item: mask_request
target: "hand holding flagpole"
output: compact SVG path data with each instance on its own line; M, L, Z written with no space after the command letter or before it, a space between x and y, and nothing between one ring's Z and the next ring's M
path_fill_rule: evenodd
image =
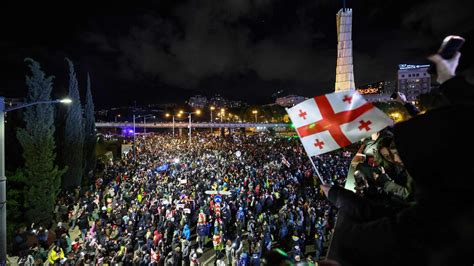
M393 124L393 121L385 114L370 103L365 101L363 97L355 91L343 91L314 97L300 103L291 108L286 109L307 154L322 184L326 184L315 165L311 157L336 150L349 145L385 128L387 126Z
M314 169L318 177L322 184L326 184L326 183L323 178L320 174L317 168L312 159L312 158L306 149L306 148L307 147L303 146ZM298 131L296 130L297 133L300 139L301 139L301 136L300 136ZM284 109L289 113L289 109L287 108ZM290 117L291 119L291 116Z

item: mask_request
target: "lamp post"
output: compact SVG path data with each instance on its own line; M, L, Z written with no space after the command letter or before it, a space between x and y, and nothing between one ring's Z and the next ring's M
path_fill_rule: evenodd
M225 109L223 108L221 108L220 113L221 124L223 121L223 116L225 116Z
M210 108L210 121L212 124L213 120L213 111L216 109L214 108L216 107L212 106Z
M211 134L213 131L213 126L212 128L213 118L213 112L215 109L214 105L213 107L212 105L210 108L210 124L211 122L210 128Z
M134 113L133 116L133 149L134 161L136 161L136 119L143 118L144 120L145 125L144 126L144 133L146 133L146 118L149 117L154 117L152 118L156 117L152 115L136 116Z
M195 114L200 115L201 113L201 111L199 110L194 111L196 112L185 112L181 110L179 113L182 114L188 114L189 124L188 126L189 130L189 144L191 144L192 124L192 114Z
M5 113L15 110L39 104L56 104L58 103L69 104L73 101L67 98L58 100L46 101L40 101L29 103L20 104L20 105L9 108L5 108L5 102L4 97L0 97L0 265L6 265L7 252L6 217L6 187L5 166L5 155L4 146L5 140L4 125L4 121Z
M168 114L170 113L166 113L165 115L166 117L170 117L171 116L172 118L172 135L174 138L175 134L175 117L174 113L173 115ZM180 118L182 113L178 113L176 116L179 118Z
M146 119L149 118L153 118L154 120L155 116L153 115L145 115L147 116L143 116L144 122L144 132L146 135Z
M115 115L115 123L117 123L117 118L120 118L121 116L122 115L119 114Z
M259 122L258 121L258 118L257 117L258 111L257 110L253 110L252 113L255 114L255 123Z

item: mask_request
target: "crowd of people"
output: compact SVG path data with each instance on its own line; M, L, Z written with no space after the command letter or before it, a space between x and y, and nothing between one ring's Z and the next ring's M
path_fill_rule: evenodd
M332 233L336 212L314 182L315 172L298 139L292 138L278 138L266 133L247 135L236 134L223 137L198 132L189 144L186 138L176 138L163 134L151 134L137 137L136 153L130 151L119 160L111 161L106 165L103 174L97 176L94 185L62 194L57 203L54 227L34 225L30 228L20 228L14 238L14 249L21 261L58 263L66 265L97 265L122 263L126 265L203 265L204 254L211 258L207 263L219 265L260 265L266 253L277 248L287 253L289 259L295 262L310 262L320 260ZM327 182L343 184L352 156L348 152L340 151L316 158L315 163ZM72 237L71 232L79 228L80 232L77 237Z
M267 133L222 135L195 133L191 144L186 139L159 133L137 137L136 148L118 159L107 163L103 172L96 175L93 186L63 193L58 199L53 226L31 224L31 228L18 228L13 240L13 253L20 256L19 264L33 265L43 263L69 265L261 265L264 260L269 265L283 265L269 262L281 258L295 264L310 264L322 258L328 241L333 240L327 257L342 265L468 265L472 263L473 220L472 187L468 182L473 173L471 156L464 153L473 149L467 125L474 100L474 89L455 73L460 56L459 52L451 59L444 59L437 55L430 58L437 66L438 81L442 85L432 98L443 105L422 115L410 108L412 119L380 132L365 140L356 154L346 150L340 150L314 158L317 174L297 138L278 138ZM348 176L354 177L354 188L343 189ZM72 239L72 232L78 229L81 233ZM455 140L462 141L461 145L450 145ZM325 183L317 187L317 179L322 179Z
M326 258L336 261L334 265L467 265L472 262L471 244L474 237L472 229L472 187L466 177L472 176L471 156L463 153L472 149L472 143L465 142L461 145L450 145L449 140L468 140L470 135L463 123L446 123L451 119L467 121L474 97L472 87L452 74L444 81L436 97L443 99L443 105L422 115L412 112L413 118L382 131L363 141L357 153L340 150L314 158L315 172L298 139L276 137L266 133L246 135L235 134L224 137L196 132L191 144L185 139L163 134L151 134L137 137L136 148L119 159L108 162L102 174L98 174L90 187L67 192L60 196L55 211L54 226L38 225L18 229L13 240L14 253L20 256L19 264L31 265L44 263L70 265L261 265L265 261L270 265L310 264L321 259L330 238L331 244ZM439 58L436 63L451 71L456 65ZM354 177L354 188L347 187L346 177ZM442 210L454 209L450 216L443 216ZM73 240L71 234L77 227L80 232ZM316 186L318 178L324 181L320 188Z

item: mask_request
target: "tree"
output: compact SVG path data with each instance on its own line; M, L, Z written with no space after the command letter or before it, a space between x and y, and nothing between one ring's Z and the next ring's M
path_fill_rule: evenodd
M96 162L96 156L95 152L96 142L95 121L94 112L94 105L91 90L91 86L90 77L88 73L87 80L87 84L86 101L84 119L84 151L85 173L88 175L91 171L95 170Z
M8 180L7 189L8 208L7 209L7 239L12 239L14 231L19 228L23 226L28 226L28 222L26 218L25 220L24 214L27 209L25 207L25 201L27 198L27 187L28 183L22 168L17 168L15 172L7 172L6 175ZM10 241L9 250L12 246Z
M72 101L68 108L66 116L65 131L64 150L63 152L65 165L69 168L62 181L62 187L66 189L76 187L81 185L84 167L83 160L84 132L82 115L82 111L79 92L78 83L75 72L73 63L66 57L69 67L69 97Z
M53 135L55 130L53 117L54 107L50 104L39 104L27 108L24 113L25 128L20 128L17 132L17 137L23 149L23 157L25 161L25 173L26 177L25 200L26 218L28 222L32 222L45 224L51 221L56 199L60 188L61 177L66 170L59 170L57 165L55 165L55 143ZM32 72L32 76L26 76L26 82L28 89L27 102L46 101L51 101L52 84L53 76L45 77L45 73L40 68L40 64L30 58L24 60L30 63L29 67Z

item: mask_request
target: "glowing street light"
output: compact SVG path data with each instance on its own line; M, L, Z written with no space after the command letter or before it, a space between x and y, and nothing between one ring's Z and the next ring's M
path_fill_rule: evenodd
M210 109L210 120L212 123L213 119L213 112L216 108L213 106L211 106Z
M6 194L6 182L7 180L5 176L5 160L4 147L5 139L4 128L5 124L4 120L5 116L5 113L15 110L35 105L42 104L54 104L58 103L67 104L71 104L72 100L68 98L61 99L55 100L47 100L21 104L6 109L5 102L5 98L0 95L0 265L4 265L6 263L7 255L7 230L6 211L7 205Z
M223 108L221 108L220 113L220 117L222 119L220 119L222 123L222 120L225 115L225 109Z
M216 108L214 106L210 106L210 121L212 124L213 120L213 112ZM211 124L210 129L212 134L213 129Z
M172 117L172 125L173 123L172 130L172 134L174 138L175 134L175 117L174 113L173 115L170 115L168 112L167 114L166 112L165 117L170 118L168 117ZM179 113L175 116L180 117L181 117L181 113Z
M255 114L255 122L257 123L258 122L258 118L257 117L258 111L257 110L253 110L252 113Z
M59 102L65 104L71 104L72 102L73 101L69 98L63 98L65 99L60 99Z
M188 114L189 122L188 129L189 127L189 144L191 144L191 140L192 126L192 114L200 115L201 114L201 110L198 109L194 112L185 112L182 110L181 109L178 115L183 114Z

